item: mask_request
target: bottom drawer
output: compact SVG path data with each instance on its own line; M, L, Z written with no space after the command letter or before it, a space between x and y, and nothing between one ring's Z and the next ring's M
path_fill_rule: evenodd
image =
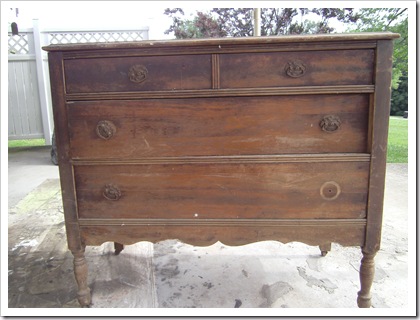
M364 218L366 214L369 162L327 162L311 163L303 162L299 163L218 163L213 164L195 163L173 164L79 165L74 166L78 213L80 219L271 219Z

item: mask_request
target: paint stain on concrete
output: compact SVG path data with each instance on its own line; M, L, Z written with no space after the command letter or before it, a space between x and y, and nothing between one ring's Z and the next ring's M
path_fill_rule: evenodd
M301 267L297 267L300 276L307 281L307 286L312 287L312 286L316 286L321 288L325 290L330 294L334 293L334 290L338 288L335 284L333 284L330 280L325 278L323 279L318 279L309 275L307 275L306 270L305 268Z
M280 298L288 293L293 290L292 286L286 282L279 281L274 283L271 285L264 284L262 288L260 293L263 298L265 301L258 307L262 307L266 308L270 307Z
M162 277L161 281L166 281L164 280L172 278L176 276L180 273L180 272L178 264L178 259L172 258L165 264L157 270Z
M309 269L311 269L311 270L319 272L320 271L319 268L319 259L317 258L308 258L306 261L308 265Z

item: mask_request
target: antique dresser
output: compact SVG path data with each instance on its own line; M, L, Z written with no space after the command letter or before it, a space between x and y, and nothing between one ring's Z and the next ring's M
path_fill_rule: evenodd
M117 255L125 244L174 238L193 245L210 245L218 241L230 245L240 245L265 240L296 241L319 246L325 255L332 241L347 246L361 246L363 254L360 270L361 287L357 300L359 307L370 307L375 255L380 246L389 109L393 40L399 35L390 33L362 33L301 36L261 37L59 45L48 46L53 108L68 245L74 256L74 267L80 305L91 305L90 290L87 285L88 269L84 255L85 246L114 241Z

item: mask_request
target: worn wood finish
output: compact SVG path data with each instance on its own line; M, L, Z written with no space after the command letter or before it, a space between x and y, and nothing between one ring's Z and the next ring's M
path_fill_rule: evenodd
M343 85L362 84L372 84L373 78L373 70L374 50L342 50L338 51L283 52L261 53L249 54L245 53L220 55L221 81L221 88L238 88L245 87L249 88L287 86ZM294 75L288 75L287 69L289 63L297 63L301 63L304 69Z
M355 34L270 37L64 45L53 45L48 48L59 161L68 244L75 257L75 273L80 304L87 307L91 303L84 246L113 241L117 255L125 245L141 241L158 241L173 238L195 245L210 245L218 241L231 245L241 245L262 240L297 241L318 246L324 256L331 248L331 242L363 248L360 276L361 288L357 299L359 307L370 307L375 256L380 244L392 57L392 39L399 36L391 33L361 33Z
M162 100L72 102L68 104L69 122L69 130L71 137L71 150L73 158L131 158L161 156L184 156L262 154L366 152L369 99L369 95L334 95L290 97L250 97L215 99L168 99ZM97 135L96 128L101 120L111 121L115 126L115 134L109 139L105 140ZM327 114L339 117L341 124L340 128L334 132L324 132L319 124Z
M113 166L111 171L108 166L75 166L75 173L79 219L92 218L96 219L125 218L208 219L222 218L231 219L254 219L351 218L365 219L368 184L369 162L340 163L244 164L186 164L170 165L166 164L148 165ZM110 199L103 195L106 185L113 185L121 192L118 200Z
M184 225L171 225L169 221L165 224L155 225L151 224L133 225L96 225L92 226L84 225L80 227L82 236L84 240L92 245L100 245L104 242L109 241L114 241L132 244L141 241L150 241L155 242L162 241L166 239L178 239L186 243L199 246L209 246L219 241L227 245L243 245L260 241L275 240L285 243L292 241L298 241L315 246L328 241L337 242L349 246L359 246L363 244L365 235L365 227L364 222L348 224L341 224L339 222L313 225L300 225L296 223L289 225L267 224L263 227L256 225L238 226L234 224L227 225L221 224L213 226L202 223L201 225L184 223Z
M309 50L315 44L321 43L325 46L330 45L348 47L352 48L360 46L360 43L368 43L370 47L375 47L377 40L391 40L399 37L398 34L387 32L367 32L363 33L329 34L305 35L295 35L259 37L229 38L197 39L179 40L175 41L171 40L159 40L135 42L115 43L83 43L68 45L58 44L45 47L44 49L51 52L58 51L74 54L85 54L85 51L92 52L102 55L106 54L105 50L117 50L119 55L126 55L130 52L120 52L124 49L136 50L140 48L150 54L154 51L158 51L162 49L174 48L189 53L193 50L196 51L204 47L214 52L228 48L238 51L247 51L256 46L266 51L270 51L274 47L285 46L289 48L295 44L305 50Z
M210 55L190 55L188 56L141 57L115 58L80 59L74 60L65 60L64 64L66 75L66 89L68 93L106 92L143 91L165 90L208 89L212 88L212 68ZM146 68L147 72L144 79L130 80L130 71L132 67L137 65Z

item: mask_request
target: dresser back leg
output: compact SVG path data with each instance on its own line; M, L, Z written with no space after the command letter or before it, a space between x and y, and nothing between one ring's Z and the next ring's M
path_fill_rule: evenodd
M114 242L115 255L117 255L124 249L124 245L120 243Z
M83 307L89 307L91 304L91 296L90 289L87 284L88 274L88 268L84 253L84 247L80 250L76 251L72 251L74 258L74 272L76 280L78 286L78 290L77 294L79 303Z
M331 243L327 243L327 244L320 245L319 248L321 252L322 257L323 256L326 256L329 251L331 251Z
M374 259L376 252L371 253L366 251L362 248L363 257L362 257L359 276L360 278L361 289L358 293L357 303L359 308L371 308L371 294L370 292L374 277Z

